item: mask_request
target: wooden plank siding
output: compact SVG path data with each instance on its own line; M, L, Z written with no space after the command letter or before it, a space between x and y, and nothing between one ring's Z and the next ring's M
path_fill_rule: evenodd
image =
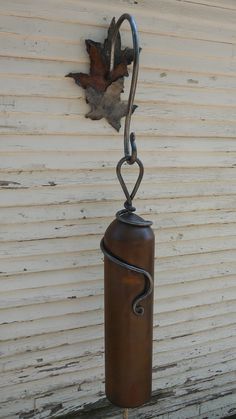
M153 378L153 403L129 412L129 418L189 419L214 419L236 413L236 125L236 4L234 0L101 0L43 0L36 2L25 0L0 1L0 150L1 154L0 177L0 369L0 418L43 419L81 412L81 417L119 419L122 411L110 407L105 400L104 391L103 318L103 257L99 249L99 243L104 231L124 201L115 174L115 166L123 151L122 132L118 134L104 121L90 121L83 116L89 110L84 99L84 91L64 76L70 71L88 71L88 58L84 44L85 39L103 40L112 17L127 12L133 14L137 21L142 49L139 79L135 102L138 106L132 120L132 126L136 133L138 150L145 167L145 176L136 200L137 212L154 221L156 241ZM122 32L123 45L131 45L128 25L123 25ZM128 167L125 171L129 187L134 183L136 171ZM126 97L130 83L126 79Z

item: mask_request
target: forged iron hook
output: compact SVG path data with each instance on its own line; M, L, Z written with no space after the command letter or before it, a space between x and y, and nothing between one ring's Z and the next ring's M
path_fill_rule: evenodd
M138 75L139 65L139 46L138 33L136 23L133 17L130 14L126 13L121 15L117 22L116 22L114 31L111 42L111 52L110 71L112 71L114 66L114 56L116 39L119 32L120 27L124 20L128 20L131 29L132 35L134 56L133 61L133 69L129 96L128 103L128 111L125 119L124 138L124 154L127 159L127 164L132 164L136 161L137 157L137 150L135 142L135 134L133 131L130 135L130 125L133 107L134 98L136 89ZM131 153L130 150L130 145L131 147Z
M114 66L114 56L116 40L120 27L124 20L128 20L132 31L134 57L133 60L133 70L128 102L128 110L125 121L124 136L124 157L119 160L116 167L116 172L117 176L126 198L124 205L124 208L116 213L116 219L123 223L137 227L150 227L152 223L143 219L137 215L130 217L131 213L134 213L136 209L131 203L134 198L142 180L144 172L144 168L142 162L137 156L137 149L135 141L135 133L130 131L130 127L133 105L137 82L139 65L139 44L136 24L134 18L128 14L123 14L118 20L115 26L111 42L110 71L112 71ZM141 304L153 291L153 279L151 274L146 270L135 265L129 263L114 254L108 249L106 247L104 239L102 239L100 246L103 253L111 262L129 271L136 272L144 277L144 287L141 293L137 295L133 301L132 306L133 313L138 316L144 316L144 308ZM138 177L131 193L130 194L121 173L121 168L124 163L127 163L131 165L135 163L138 165L139 171Z

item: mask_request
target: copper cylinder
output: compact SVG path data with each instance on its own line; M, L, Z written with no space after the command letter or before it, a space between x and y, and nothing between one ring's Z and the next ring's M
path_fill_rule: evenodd
M145 286L145 279L143 275L118 265L105 256L104 260L105 278L104 292L105 296L105 360L106 394L108 399L114 404L121 407L130 408L139 406L150 400L152 384L152 341L153 319L153 292L139 304L144 308L143 315L137 315L133 310L132 306L136 298L144 292ZM117 219L110 224L105 233L103 243L108 252L125 262L148 271L153 278L154 271L154 235L151 226L128 224ZM134 214L129 214L131 221L136 218L143 220Z

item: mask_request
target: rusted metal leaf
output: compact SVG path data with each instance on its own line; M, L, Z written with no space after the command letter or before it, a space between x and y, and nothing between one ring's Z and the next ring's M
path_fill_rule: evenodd
M120 95L123 90L124 81L123 77L108 86L105 92L100 92L92 87L88 87L86 90L86 100L90 104L91 110L85 116L93 120L98 120L103 118L106 118L110 125L118 131L120 130L121 124L120 119L127 114L127 102L120 100ZM133 112L137 106L133 105Z
M114 68L110 72L111 48L111 41L115 24L115 18L113 18L108 31L108 35L103 44L92 40L85 40L86 48L90 58L90 74L80 73L70 73L65 76L70 77L81 87L85 89L86 93L86 102L90 105L91 109L86 115L86 117L95 120L105 118L113 128L119 131L121 124L121 118L127 114L127 102L121 101L121 94L124 88L124 77L128 77L128 65L132 63L133 59L133 49L127 48L121 50L121 45L120 34L118 34L114 54ZM133 112L137 106L133 105Z

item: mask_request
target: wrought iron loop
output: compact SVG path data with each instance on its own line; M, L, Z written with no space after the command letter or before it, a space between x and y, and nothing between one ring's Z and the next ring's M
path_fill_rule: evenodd
M137 163L139 167L139 174L137 180L131 193L130 195L121 173L121 168L124 163L128 161L129 157L123 157L118 163L116 169L117 176L123 191L126 197L126 202L124 203L124 207L125 207L127 211L131 212L135 211L135 207L133 207L132 202L136 194L142 180L144 172L144 168L142 162L136 156L135 163Z
M140 304L143 300L147 298L153 291L153 279L149 272L145 270L134 265L132 265L126 262L112 254L111 252L107 250L104 243L104 239L102 239L100 245L102 251L105 256L112 262L118 265L127 270L132 271L144 276L145 280L145 286L144 291L135 298L132 304L132 308L135 315L142 316L144 315L144 309Z

